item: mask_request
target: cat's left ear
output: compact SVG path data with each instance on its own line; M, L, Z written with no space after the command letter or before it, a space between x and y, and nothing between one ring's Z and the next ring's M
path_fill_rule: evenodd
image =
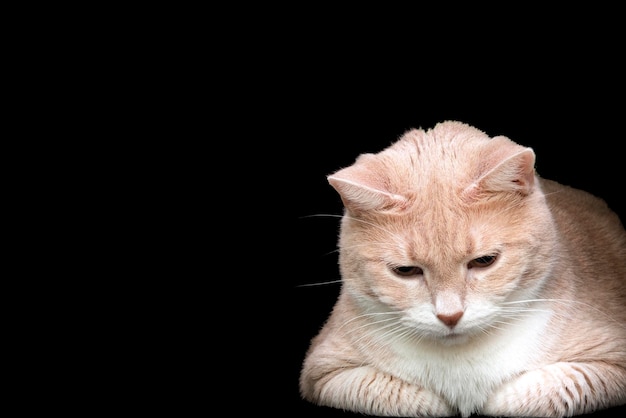
M391 192L388 188L389 183L380 173L385 171L377 169L380 162L372 155L368 154L364 154L359 157L354 165L342 169L327 177L327 179L331 185L339 194L345 207L355 213L364 211L381 210L390 210L403 208L408 200L405 197Z
M520 146L506 137L494 137L486 148L480 153L479 172L476 180L466 190L466 196L474 199L486 193L515 192L524 195L530 194L534 186L535 178L535 154L532 148Z

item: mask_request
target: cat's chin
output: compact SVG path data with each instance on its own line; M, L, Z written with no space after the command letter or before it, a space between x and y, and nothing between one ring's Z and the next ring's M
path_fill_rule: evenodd
M451 332L444 335L442 335L437 339L441 344L448 345L459 345L467 343L470 339L470 334Z

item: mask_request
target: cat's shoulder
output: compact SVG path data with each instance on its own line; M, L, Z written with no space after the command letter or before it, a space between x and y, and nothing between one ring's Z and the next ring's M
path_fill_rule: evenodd
M611 212L605 201L599 197L587 191L544 178L539 178L541 188L544 193L549 204L572 206L580 208L582 206L588 209L593 210L606 211Z
M540 178L539 181L547 203L553 214L559 220L570 223L572 219L576 219L593 224L600 224L615 227L619 230L624 229L618 216L608 205L605 200L587 191L544 178Z

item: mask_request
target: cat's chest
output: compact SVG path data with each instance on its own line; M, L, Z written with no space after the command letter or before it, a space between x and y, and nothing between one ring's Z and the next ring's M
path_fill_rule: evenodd
M399 342L392 347L393 356L385 358L383 368L403 379L431 389L457 401L473 404L480 404L494 387L521 371L539 366L544 358L546 349L551 343L551 337L546 328L549 320L550 312L540 312L502 330L497 334L487 335L472 343L461 345L445 345L423 342L417 343Z

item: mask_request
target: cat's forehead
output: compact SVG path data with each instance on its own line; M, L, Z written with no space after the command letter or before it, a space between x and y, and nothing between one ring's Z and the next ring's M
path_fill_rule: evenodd
M444 122L427 131L421 130L410 130L396 142L377 154L361 154L354 164L338 171L328 177L329 182L340 194L345 205L355 213L383 211L403 212L417 205L439 205L443 208L473 205L496 195L515 198L515 195L527 195L532 191L534 183L534 152L529 148L523 147L504 137L489 137L480 130L459 122Z
M418 129L413 129L406 132L393 144L385 150L381 152L389 151L393 153L408 154L414 157L462 158L464 156L460 152L471 152L486 145L491 139L486 133L472 126L459 122L446 122L435 125L437 126L428 130Z
M415 129L406 132L395 142L375 155L367 154L380 160L379 173L385 171L392 174L391 181L402 183L425 186L425 183L441 183L450 188L450 182L455 182L464 179L466 175L472 175L480 169L486 148L495 142L488 135L476 128L459 122L444 122L429 130ZM356 162L362 162L365 155L361 155Z

